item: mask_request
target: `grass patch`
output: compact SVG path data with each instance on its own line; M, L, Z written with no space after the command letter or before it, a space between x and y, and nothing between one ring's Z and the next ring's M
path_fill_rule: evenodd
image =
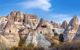
M53 50L80 50L80 41L75 41L71 42L66 42L62 43L59 45L55 45L51 48L53 48Z
M40 47L33 47L35 46L31 43L26 46L22 46L14 47L10 48L10 50L44 50L44 48Z
M44 50L44 48L40 47L36 47L30 48L32 47L27 47L23 46L25 47L13 47L9 49L12 50Z

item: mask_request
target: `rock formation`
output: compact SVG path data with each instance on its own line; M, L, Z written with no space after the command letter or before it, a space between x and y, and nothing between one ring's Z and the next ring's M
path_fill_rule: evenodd
M0 20L0 33L2 33L3 32L6 25L8 21L7 22L7 18L3 17L1 17Z
M57 45L61 42L59 41L63 42L63 37L64 39L64 40L71 41L72 41L78 29L78 25L79 26L77 17L74 17L69 23L67 27L67 23L65 20L62 25L62 26L58 24L54 22L49 22L46 20L42 18L41 18L39 22L37 15L36 17L36 15L26 14L19 11L15 11L11 12L8 16L4 17L1 17L0 20L0 43L5 45L5 49L6 47L21 46L28 46L29 44L33 44L35 48L37 46L47 48L51 46L53 44L57 44ZM63 32L64 31L64 34L62 34ZM59 27L61 26L62 28ZM65 31L63 30L65 29ZM0 46L2 46L1 44Z
M78 30L74 38L74 41L76 41L80 40L80 26L79 24Z
M64 30L67 26L68 25L66 20L64 21L63 22L61 26L61 28L64 28Z
M52 32L53 26L53 25L44 19L41 19L37 27L38 31L38 32L46 34L47 33L54 33Z
M64 32L64 41L68 41L71 42L75 36L77 32L79 26L79 22L77 17L75 16L74 16L69 23Z
M21 46L26 45L26 46L30 43L34 44L34 46L40 45L41 46L45 47L46 45L46 47L50 46L50 42L46 40L43 34L41 36L39 31L38 33L38 29L40 26L38 26L39 21L37 17L37 16L29 14L25 14L19 11L15 11L11 12L7 17L1 17L0 20L0 35L1 37L0 38L1 42L0 40L1 44L3 40L4 42L2 43L4 43L6 47L8 44L8 47L19 46L17 45ZM51 27L50 26L51 25L47 22L42 22L43 23L41 24L41 22L40 23L41 26L42 24L45 23L47 23L45 24L49 26L49 27L46 28L53 28ZM49 46L48 44L49 42ZM46 30L45 31L46 33ZM6 41L6 44L5 42Z
M58 33L59 30L59 29L54 28L52 24L52 23L49 22L44 19L41 19L37 27L38 32L42 34L43 34L44 37L49 40L49 43L50 41L52 45L52 43L56 44L60 44L59 43L58 35L56 36L55 37L55 33ZM56 31L57 29L58 31ZM53 30L54 30L54 31L53 32ZM62 30L62 32L63 32L63 31Z
M50 23L52 24L54 28L60 28L60 24L59 24L55 22L51 21Z
M29 14L25 14L24 17L24 25L27 27L34 29L36 29L37 26L39 21L37 17L37 16Z

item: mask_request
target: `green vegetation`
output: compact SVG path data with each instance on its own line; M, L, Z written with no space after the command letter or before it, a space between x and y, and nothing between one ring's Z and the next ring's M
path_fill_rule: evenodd
M50 47L48 48L51 48L53 50L80 50L80 41L75 41L71 42L63 42L58 45L54 44ZM12 47L8 50L44 50L44 48L36 46L35 48L34 45L31 43L26 46L20 46L16 47Z
M33 47L35 46L31 43L26 46L22 46L14 47L10 48L10 50L44 50L44 48L40 47Z
M77 42L73 41L75 42L66 42L62 43L59 45L55 45L51 48L53 48L53 50L80 50L80 41L75 41Z
M44 50L44 48L40 47L27 47L23 46L25 47L13 47L9 49L11 50Z

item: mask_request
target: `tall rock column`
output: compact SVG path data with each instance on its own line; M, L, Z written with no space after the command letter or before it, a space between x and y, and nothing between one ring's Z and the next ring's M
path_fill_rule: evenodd
M79 26L79 22L77 17L75 15L71 20L68 25L64 31L64 41L66 41L71 42L75 36Z
M64 21L63 22L61 26L61 28L64 28L64 30L67 26L68 25L66 20Z

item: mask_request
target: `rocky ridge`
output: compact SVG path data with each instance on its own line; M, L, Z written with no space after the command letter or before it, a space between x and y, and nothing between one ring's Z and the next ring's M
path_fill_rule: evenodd
M6 47L21 46L26 46L30 44L32 44L36 47L37 46L41 47L46 48L50 47L53 43L58 45L60 43L59 39L61 39L60 33L61 34L62 34L64 38L65 39L62 38L65 42L67 38L67 41L72 41L75 36L79 26L78 22L79 24L79 22L77 17L73 17L67 26L67 22L65 20L61 26L56 23L50 22L49 22L46 20L42 18L42 20L41 18L39 22L37 15L36 17L36 15L26 14L19 11L12 11L9 15L5 17L1 17L0 20L0 43L2 43L3 42Z

